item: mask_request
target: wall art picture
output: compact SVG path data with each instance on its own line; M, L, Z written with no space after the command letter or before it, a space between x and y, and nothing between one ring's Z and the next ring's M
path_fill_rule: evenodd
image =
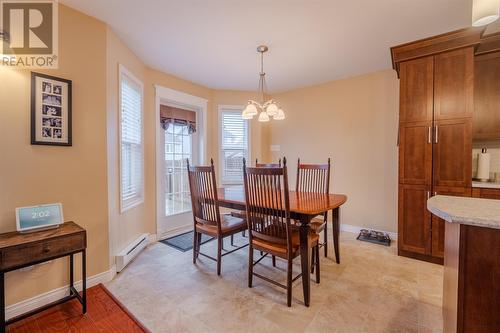
M43 74L32 72L31 77L31 144L38 145L49 145L72 146L72 120L71 113L72 81Z

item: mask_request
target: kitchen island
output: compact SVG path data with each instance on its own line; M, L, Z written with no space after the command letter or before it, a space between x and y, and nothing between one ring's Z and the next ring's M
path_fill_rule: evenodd
M495 200L445 196L437 196L428 199L427 207L430 212L446 221L445 230L443 308L444 333L459 332L500 332L500 200Z

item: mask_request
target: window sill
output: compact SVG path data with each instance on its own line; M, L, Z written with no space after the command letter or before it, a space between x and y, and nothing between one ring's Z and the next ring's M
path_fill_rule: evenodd
M120 214L122 214L130 210L135 207L140 205L144 203L144 199L142 198L143 197L139 198L131 200L125 204L122 201L121 204Z

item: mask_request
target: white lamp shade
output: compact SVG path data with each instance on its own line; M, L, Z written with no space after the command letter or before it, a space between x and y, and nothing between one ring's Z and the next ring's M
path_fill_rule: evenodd
M275 120L284 120L286 118L285 115L284 111L281 109L279 109L277 113L273 118Z
M243 112L247 115L252 117L258 114L258 111L255 105L251 103L248 103L246 107Z
M269 122L270 120L268 113L264 111L262 111L259 116L258 121L261 122Z
M278 109L279 109L277 105L273 102L272 102L266 107L266 111L269 116L274 116L278 113Z
M476 27L487 25L493 22L499 18L500 0L473 0L472 21L472 25Z
M248 113L245 113L245 111L243 111L241 116L243 120L244 119L252 119L253 117L253 115L249 115Z

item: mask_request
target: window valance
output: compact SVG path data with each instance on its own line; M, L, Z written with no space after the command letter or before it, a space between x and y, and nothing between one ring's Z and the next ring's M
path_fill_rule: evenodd
M192 134L196 132L196 113L193 111L178 108L164 105L160 105L160 122L163 129L167 130L170 124L184 125L188 127L188 133Z

